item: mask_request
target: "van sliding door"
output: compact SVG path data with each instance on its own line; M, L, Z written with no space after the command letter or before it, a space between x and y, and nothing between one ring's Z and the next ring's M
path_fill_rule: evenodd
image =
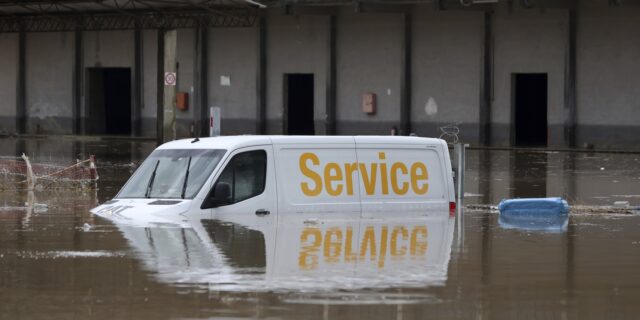
M276 163L279 216L275 257L273 267L268 268L271 279L293 279L300 284L316 283L314 290L333 285L328 280L318 284L318 279L351 278L359 261L359 238L360 202L359 181L356 164L355 142L345 137L333 139L341 143L290 143L274 144Z
M384 216L401 212L405 215L412 212L418 215L424 215L430 212L448 213L448 201L445 196L446 195L443 175L442 162L436 148L430 148L425 145L413 144L401 145L374 143L369 143L366 137L356 137L356 152L360 174L360 196L362 200L362 217Z
M354 215L360 215L360 184L357 170L354 143L331 143L310 145L304 144L274 144L277 162L276 161L278 200L279 215L294 214L300 216L316 217L321 216L325 218L338 217L345 214Z

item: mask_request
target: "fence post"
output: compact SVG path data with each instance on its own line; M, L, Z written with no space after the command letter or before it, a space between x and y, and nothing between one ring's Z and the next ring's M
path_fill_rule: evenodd
M27 170L26 169L27 181L27 190L32 191L33 191L36 183L36 178L33 172L31 164L27 156L23 153L21 158L25 161Z
M462 143L454 143L455 172L456 198L456 219L458 242L459 249L462 251L464 246L464 232L463 228L464 224L464 210L463 206L464 196L464 184L466 164L466 148L470 145Z
M464 198L464 184L466 161L465 162L466 154L466 147L468 147L468 144L460 143L455 143L454 146L454 152L457 159L456 164L456 187L457 207L461 208L463 204Z
M97 181L99 177L97 173L96 160L95 155L90 155L89 160L90 158L89 172L90 170L90 177L93 182L91 188L93 189L97 189Z

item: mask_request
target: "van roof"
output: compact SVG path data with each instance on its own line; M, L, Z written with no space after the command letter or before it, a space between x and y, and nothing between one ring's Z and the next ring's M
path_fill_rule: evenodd
M194 142L195 138L184 139L168 142L160 146L159 149L233 149L258 145L281 144L344 144L357 142L368 144L372 143L393 144L400 144L409 145L413 144L425 145L442 144L444 140L433 138L428 138L409 136L308 136L260 135L240 135L238 136L226 136L199 138L199 141Z

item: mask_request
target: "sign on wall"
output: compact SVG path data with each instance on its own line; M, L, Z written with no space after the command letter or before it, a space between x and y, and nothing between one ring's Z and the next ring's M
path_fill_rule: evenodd
M176 84L176 82L177 76L175 72L165 72L164 79L164 84L167 86L175 86Z

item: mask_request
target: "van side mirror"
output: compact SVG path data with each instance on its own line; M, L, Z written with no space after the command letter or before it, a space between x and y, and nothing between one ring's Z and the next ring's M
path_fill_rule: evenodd
M218 182L214 187L202 204L201 209L213 208L229 204L231 203L231 189L230 184L223 182Z

